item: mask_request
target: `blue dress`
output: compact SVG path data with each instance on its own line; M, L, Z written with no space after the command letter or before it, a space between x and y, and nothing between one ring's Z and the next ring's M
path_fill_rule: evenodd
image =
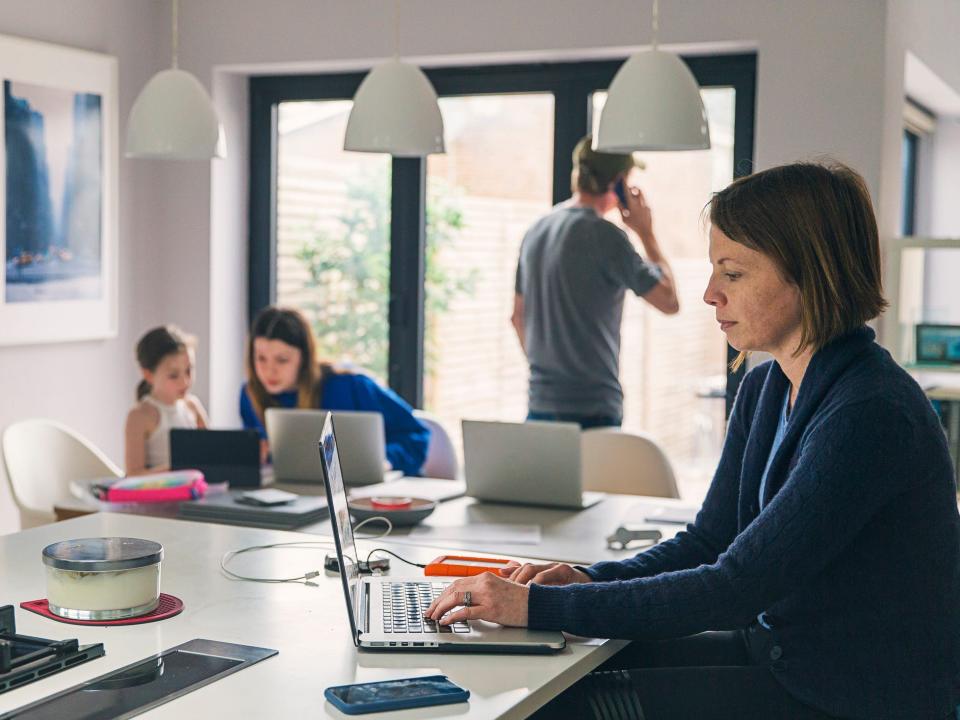
M372 379L362 374L337 373L328 375L323 381L320 409L332 411L359 411L378 412L383 416L386 442L386 456L393 468L409 476L418 476L427 454L430 430L413 416L411 407L392 390L381 387ZM265 427L255 411L244 384L240 394L240 412L244 428L257 430L263 440L267 438ZM272 395L278 407L293 408L297 407L297 390Z

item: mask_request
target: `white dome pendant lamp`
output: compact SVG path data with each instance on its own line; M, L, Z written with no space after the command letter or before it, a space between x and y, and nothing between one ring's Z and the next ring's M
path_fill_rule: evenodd
M148 81L134 102L127 122L126 157L178 160L207 160L215 157L222 158L226 156L223 130L211 100L203 86L195 76L178 68L178 0L172 0L172 68L159 72Z
M435 91L422 69L399 60L399 0L395 0L394 58L374 67L361 83L354 97L345 133L344 150L362 152L387 153L397 157L418 157L445 152L443 121Z
M610 86L606 102L602 110L594 150L606 152L699 150L710 148L709 127L698 84L686 65L677 55L658 49L659 0L653 0L652 49L633 54L617 72Z

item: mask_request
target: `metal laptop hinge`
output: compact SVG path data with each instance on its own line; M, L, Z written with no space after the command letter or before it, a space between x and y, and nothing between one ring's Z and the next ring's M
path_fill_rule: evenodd
M361 620L361 626L358 630L358 634L365 632L370 633L370 627L369 601L370 583L361 582L362 592L358 593L358 598L359 606L357 615Z

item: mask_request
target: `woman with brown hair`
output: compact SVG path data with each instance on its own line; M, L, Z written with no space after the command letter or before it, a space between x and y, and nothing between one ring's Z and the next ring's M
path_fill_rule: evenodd
M377 412L383 416L386 445L386 456L393 468L411 476L418 475L426 457L430 434L429 429L415 418L409 405L392 391L381 387L367 375L336 369L331 363L318 361L314 337L309 325L301 313L289 308L267 307L259 313L252 324L247 349L247 381L240 393L240 412L245 428L258 430L263 440L264 460L268 452L264 415L266 408L275 407Z
M445 623L477 618L513 625L635 641L608 664L545 707L537 717L708 718L951 718L960 699L960 524L952 469L942 427L919 386L876 342L866 323L883 311L878 231L864 179L846 166L800 163L770 169L737 181L715 195L709 206L711 276L704 296L731 345L742 353L761 350L774 356L748 373L740 387L716 475L696 520L674 538L623 562L600 562L584 569L556 563L515 567L507 578L486 574L453 583L427 613Z

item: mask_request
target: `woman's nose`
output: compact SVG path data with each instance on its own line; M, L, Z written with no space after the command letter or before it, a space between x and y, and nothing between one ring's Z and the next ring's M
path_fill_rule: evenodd
M716 292L714 287L712 279L707 285L703 295L703 299L706 304L716 307L721 304L721 297L720 293Z

